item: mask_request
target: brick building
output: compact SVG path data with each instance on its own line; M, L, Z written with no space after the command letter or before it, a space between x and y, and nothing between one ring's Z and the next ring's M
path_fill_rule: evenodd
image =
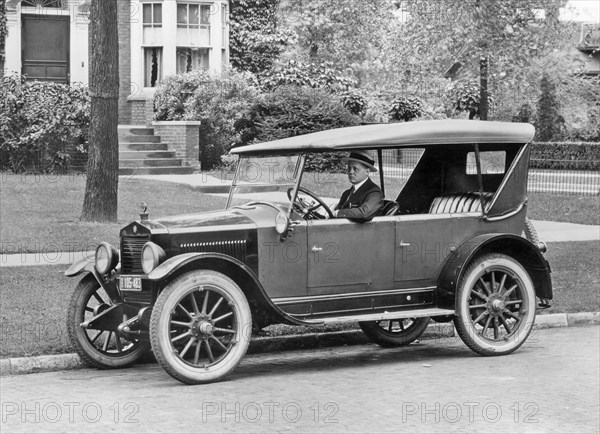
M163 77L201 67L217 73L228 63L228 0L203 1L199 0L118 0L119 64L120 77L119 124L145 124L152 112L151 100L155 88ZM90 0L6 0L6 13L9 33L6 42L5 73L20 72L32 79L70 83L79 82L87 84L89 69L89 34L88 29Z

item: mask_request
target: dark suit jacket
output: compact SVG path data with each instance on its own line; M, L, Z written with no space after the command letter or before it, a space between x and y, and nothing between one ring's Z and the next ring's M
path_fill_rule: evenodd
M377 213L380 209L383 203L383 194L380 188L369 178L358 190L351 195L352 188L344 191L338 204L335 209L339 210L336 216L364 222L371 220Z

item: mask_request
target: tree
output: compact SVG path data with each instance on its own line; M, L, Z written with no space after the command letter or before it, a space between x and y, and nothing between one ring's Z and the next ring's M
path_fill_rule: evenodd
M115 221L117 216L118 172L118 103L119 80L118 71L118 63L117 0L92 0L90 11L91 52L90 57L90 86L91 106L87 176L82 215L83 221Z
M553 82L547 74L543 74L540 85L541 93L538 102L536 125L537 140L544 142L555 140L560 138L564 125L564 120L560 114L559 107L560 107L556 92L556 87Z
M277 10L280 0L230 0L230 63L236 70L258 73L269 69L284 49L290 37L290 33L279 29L278 24Z
M461 67L460 75L469 82L475 75L479 82L479 116L483 119L487 117L487 110L489 89L501 86L515 87L521 81L534 60L557 48L566 38L562 37L562 29L557 20L558 8L565 0L464 0L438 0L434 2L423 0L406 0L403 4L404 23L398 26L396 33L388 40L392 69L411 70L416 78L426 81L433 76L455 76Z
M4 75L5 53L5 47L6 37L8 33L7 25L6 12L6 5L4 0L0 1L0 77Z
M379 75L382 63L380 58L382 54L382 40L393 20L393 3L389 0L346 0L341 2L334 0L282 0L281 12L283 23L295 32L297 43L288 50L287 56L316 64L327 63L335 70L351 72L359 83L364 83Z

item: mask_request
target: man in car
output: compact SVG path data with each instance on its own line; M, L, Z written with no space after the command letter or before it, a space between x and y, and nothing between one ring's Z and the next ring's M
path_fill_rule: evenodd
M365 222L370 220L375 216L382 206L384 197L382 191L369 177L370 172L376 172L377 170L374 166L374 161L371 157L368 151L354 151L346 158L348 178L353 187L343 192L342 196L333 213L335 217L352 219L361 222Z

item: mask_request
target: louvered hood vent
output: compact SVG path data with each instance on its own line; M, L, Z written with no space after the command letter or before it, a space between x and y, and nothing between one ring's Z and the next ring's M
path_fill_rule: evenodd
M201 242L182 243L180 246L181 253L204 252L213 252L225 254L234 257L240 261L244 261L246 257L246 240L229 240L227 241Z

